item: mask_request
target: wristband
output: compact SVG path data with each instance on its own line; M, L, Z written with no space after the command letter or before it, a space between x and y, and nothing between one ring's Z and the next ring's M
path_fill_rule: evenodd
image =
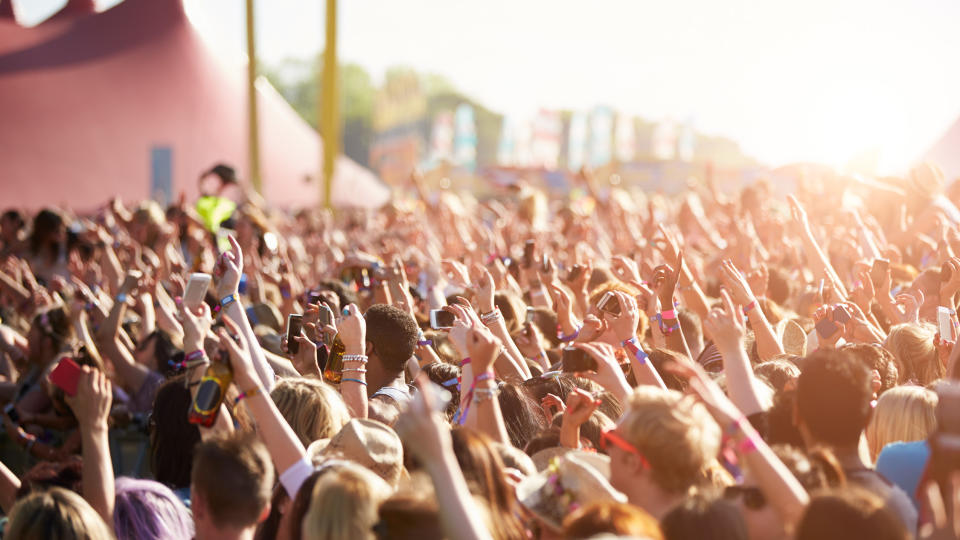
M459 378L453 378L448 380L441 383L441 385L448 388L456 386L459 391L460 389L460 382Z
M544 296L544 295L543 291L539 289L535 289L529 293L531 298L539 298Z
M351 355L343 355L343 363L352 362L357 362L365 365L368 361L368 357L366 355L358 354Z
M758 301L754 300L744 307L742 311L744 315L746 315L752 310L756 307Z
M364 386L368 386L366 382L362 380L353 378L343 378L342 377L341 382L353 382L358 383Z
M219 303L219 307L224 310L227 306L236 301L239 300L238 296L235 292L229 295L222 298Z
M421 347L429 346L433 344L433 341L429 339L425 339L423 340L418 340L417 344L420 348Z
M737 451L741 454L747 454L757 450L756 444L752 435L747 437L737 445Z
M578 327L572 334L568 335L564 335L562 332L562 327L558 323L557 330L557 337L560 342L569 342L575 340L579 335L581 328L582 327Z
M250 397L254 397L260 393L259 388L255 386L251 389L246 391L241 391L238 396L233 400L235 405L245 398Z
M115 300L118 303L122 304L126 303L128 297L127 294L121 292L116 295Z
M492 388L483 388L475 389L472 394L472 401L479 402L488 401L500 394L500 390L497 386Z
M674 309L663 311L660 314L661 318L669 320L676 319L676 313Z
M184 356L184 362L189 363L202 358L206 357L206 352L202 349L192 351Z
M490 371L477 374L474 378L474 383L490 380L494 378L494 374Z
M471 363L471 358L469 357L467 357L463 359L460 364L461 368Z
M350 372L361 373L366 373L368 369L362 368L344 368L340 371L344 373Z

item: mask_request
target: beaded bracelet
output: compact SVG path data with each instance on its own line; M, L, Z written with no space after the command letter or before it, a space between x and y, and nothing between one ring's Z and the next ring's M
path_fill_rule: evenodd
M357 362L365 365L368 361L368 357L366 355L358 354L352 355L343 355L343 363L350 362Z
M495 308L490 312L480 315L480 318L483 323L488 325L495 322L499 320L502 316L501 312L499 308Z
M500 390L497 386L493 388L479 388L474 390L472 398L474 402L481 402L491 400L495 397L500 394Z
M368 369L362 368L343 368L341 371L344 373L350 372L361 373L366 373Z
M366 382L362 380L353 378L343 378L342 377L341 382L353 382L358 383L364 386L368 386Z

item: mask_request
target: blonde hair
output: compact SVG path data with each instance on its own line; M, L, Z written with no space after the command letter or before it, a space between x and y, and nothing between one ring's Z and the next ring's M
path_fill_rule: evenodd
M904 323L891 328L884 346L889 351L893 354L900 376L900 383L913 382L920 385L926 385L944 376L944 368L939 360L934 341L936 330L935 326L925 323Z
M639 387L628 397L627 408L619 423L622 436L639 451L649 463L652 477L662 490L672 493L684 493L710 476L706 473L719 451L721 430L704 406L676 391L649 387Z
M350 416L342 397L329 385L316 379L300 378L287 378L280 381L271 392L271 396L281 413L305 446L316 440L333 437L350 421Z
M893 442L925 440L936 427L935 411L938 400L937 394L933 391L917 386L900 386L889 390L880 396L866 431L866 435L871 455L875 460L885 445Z
M97 540L114 537L109 527L95 510L81 497L75 493L58 487L53 487L48 490L34 493L18 501L10 512L7 532L5 537L10 539L43 538L50 540Z
M372 527L378 518L378 508L381 502L389 498L393 491L384 480L364 467L351 463L344 463L337 466L335 470L324 473L316 483L311 494L310 505L302 521L302 537L315 539L344 540L373 538Z

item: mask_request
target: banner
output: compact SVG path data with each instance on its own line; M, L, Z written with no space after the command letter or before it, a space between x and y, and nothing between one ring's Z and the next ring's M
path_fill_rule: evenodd
M600 167L606 165L613 160L612 143L614 116L613 111L606 107L601 106L594 109L591 114L590 119L590 154L589 161L592 167Z
M423 168L426 170L432 169L444 160L452 160L454 148L454 117L452 111L441 111L435 116L430 135L429 154Z
M636 146L637 142L635 126L632 116L620 113L617 117L615 131L615 140L617 160L624 163L628 163L633 161L636 155Z
M533 124L531 145L532 165L552 170L558 167L562 143L563 129L562 120L558 111L552 111L541 109L535 118Z
M454 162L472 173L476 167L477 143L477 136L473 109L471 105L464 103L458 106L455 113L454 122Z
M587 139L587 117L585 113L581 112L575 112L571 118L568 140L567 163L568 168L572 171L578 171L585 163Z

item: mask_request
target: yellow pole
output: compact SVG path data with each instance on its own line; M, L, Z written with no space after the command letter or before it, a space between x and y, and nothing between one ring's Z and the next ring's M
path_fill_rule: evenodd
M255 86L257 61L256 60L254 6L254 0L246 0L246 31L248 64L247 69L248 115L248 156L249 176L256 191L262 194L262 188L260 168L259 128Z
M326 0L325 42L319 99L320 105L318 109L320 117L319 122L321 137L323 195L323 204L328 210L332 208L331 194L336 159L339 154L340 139L339 94L336 44L337 30L337 0Z

